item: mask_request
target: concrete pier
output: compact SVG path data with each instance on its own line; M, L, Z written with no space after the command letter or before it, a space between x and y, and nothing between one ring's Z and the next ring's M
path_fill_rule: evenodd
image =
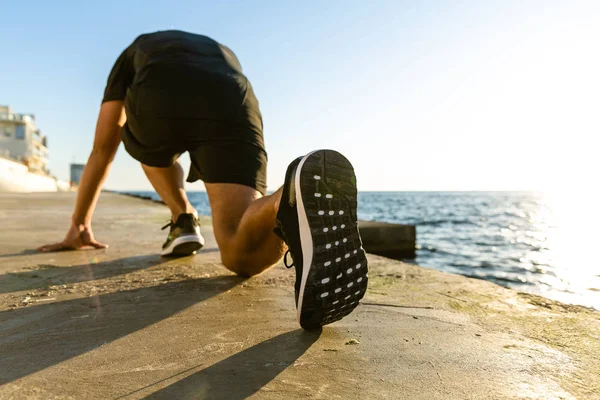
M317 332L305 332L297 325L293 291L294 273L280 264L253 279L238 278L222 267L208 218L202 220L206 246L197 256L178 259L163 259L157 255L165 234L159 228L169 215L164 205L103 192L93 226L97 239L109 243L109 249L45 254L34 253L35 246L62 239L67 228L75 193L0 195L0 399L346 399L599 399L600 393L600 313L509 290L490 283L413 266L370 254L369 291L352 315Z
M389 223L369 221L359 221L359 229L363 242L363 246L367 252L395 259L415 258L416 246L416 227L412 225L391 224Z

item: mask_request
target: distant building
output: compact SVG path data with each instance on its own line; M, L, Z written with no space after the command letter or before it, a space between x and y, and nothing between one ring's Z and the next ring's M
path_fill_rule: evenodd
M14 113L10 107L0 105L0 156L16 160L26 165L30 172L47 174L48 152L47 143L47 139L36 126L35 121L35 116L32 114L20 114Z
M70 164L70 179L71 185L79 185L85 164L78 164L72 163L74 164Z

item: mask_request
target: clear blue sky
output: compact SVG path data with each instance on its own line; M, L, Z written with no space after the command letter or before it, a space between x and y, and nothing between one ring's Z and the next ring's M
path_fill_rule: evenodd
M600 2L594 1L319 1L100 1L35 1L24 2L0 2L0 104L9 104L18 112L36 113L38 125L49 137L51 171L60 178L67 179L69 161L85 162L91 147L97 113L108 72L119 53L139 34L173 28L205 34L231 47L236 53L259 98L265 123L265 135L269 159L269 189L281 185L286 166L293 158L316 148L333 148L342 151L354 162L361 190L558 190L563 183L589 183L582 178L597 157L593 144L598 133L600 74ZM106 186L113 189L150 189L140 168L121 147ZM191 191L204 189L200 183L188 186Z

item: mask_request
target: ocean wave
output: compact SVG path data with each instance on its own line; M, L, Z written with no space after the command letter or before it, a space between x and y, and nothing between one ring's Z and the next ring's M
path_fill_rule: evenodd
M450 262L447 264L449 267L456 268L463 271L471 271L478 266L476 265L478 264L474 264L462 262L458 262L454 261L456 262Z
M497 264L492 262L487 261L483 261L479 263L479 267L484 268L497 268Z
M524 246L527 248L536 252L538 252L542 250L547 249L547 247L540 244L525 240L521 239L517 239L515 244L520 246Z
M433 226L431 227L439 226L447 224L456 225L470 225L477 226L477 224L471 221L467 220L460 220L444 219L440 219L438 220L433 220L417 222L416 225L419 226Z
M436 255L442 256L454 256L458 255L456 253L444 250L431 246L421 245L417 245L417 249L416 247L417 252L432 253L436 253Z
M472 242L473 245L481 247L502 247L506 245L506 241L502 239L504 238L499 237L496 237L492 238L487 238L487 241L480 241L482 240Z
M471 278L489 281L500 284L502 286L508 286L505 284L512 284L532 286L536 286L536 283L521 276L513 278L506 276L503 277L490 274L463 274L466 276Z
M491 213L486 216L490 219L497 219L518 220L525 220L529 217L528 216L527 212L523 211L501 211L503 212Z

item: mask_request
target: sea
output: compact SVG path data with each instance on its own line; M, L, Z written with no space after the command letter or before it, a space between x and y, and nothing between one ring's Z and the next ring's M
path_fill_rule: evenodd
M591 235L597 228L590 230L588 212L574 207L559 195L533 192L359 192L358 219L416 225L417 233L417 245L416 258L404 261L425 267L485 280L520 291L537 294L562 302L600 309L600 264L594 251L596 246ZM212 214L206 192L192 192L187 194L191 202L203 216ZM127 192L134 194L158 198L155 192Z

